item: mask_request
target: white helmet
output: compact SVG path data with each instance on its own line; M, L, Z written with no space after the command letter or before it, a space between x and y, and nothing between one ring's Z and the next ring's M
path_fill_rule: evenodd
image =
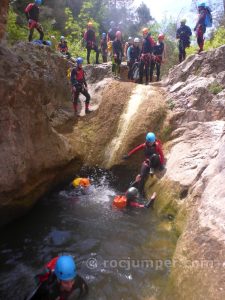
M136 37L135 39L134 37L134 43L139 43L140 41L140 39Z
M131 37L132 36L128 37L128 41L132 41L134 39Z
M65 39L65 38L66 37L62 36L61 35L60 40Z

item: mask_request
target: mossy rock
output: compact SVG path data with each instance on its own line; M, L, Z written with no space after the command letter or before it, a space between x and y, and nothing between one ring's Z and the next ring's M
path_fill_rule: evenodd
M145 189L148 199L154 191L158 194L154 204L154 209L159 217L165 218L171 221L172 230L178 238L186 226L187 215L188 213L186 202L186 198L181 200L181 197L183 189L178 182L174 182L167 180L163 179L159 180L156 176L148 179L145 185Z
M161 216L165 216L165 215L169 216L174 217L176 216L179 208L178 205L179 196L181 191L180 185L177 183L166 180L158 180L158 179L154 177L155 178L149 178L146 183L145 188L148 198L153 193L151 192L156 192L157 194L157 198L154 204L154 208L157 214Z

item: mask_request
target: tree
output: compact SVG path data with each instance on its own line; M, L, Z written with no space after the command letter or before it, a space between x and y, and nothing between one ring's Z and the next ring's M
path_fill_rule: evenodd
M139 26L143 26L148 24L149 21L154 20L150 13L150 10L145 3L142 2L140 6L136 9L137 19Z

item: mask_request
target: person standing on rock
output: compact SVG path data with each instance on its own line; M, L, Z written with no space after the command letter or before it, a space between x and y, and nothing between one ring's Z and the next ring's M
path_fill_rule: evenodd
M149 132L146 136L146 142L138 146L131 150L128 154L123 156L123 159L129 159L131 155L132 155L138 151L143 149L144 150L145 158L144 162L142 164L141 168L140 175L138 175L137 180L135 180L139 182L139 186L138 188L141 195L144 195L144 185L148 175L149 174L153 176L154 174L154 169L156 169L163 170L165 161L164 156L162 149L162 145L160 141L156 139L156 137L154 133L153 132Z
M28 38L29 42L32 41L34 29L35 29L39 32L40 36L40 40L43 40L44 34L43 29L40 23L39 22L39 7L42 3L42 0L35 0L34 3L33 3L28 4L25 10L26 17L28 21L29 34Z
M107 44L107 37L106 33L102 33L102 38L100 43L101 49L101 51L103 63L106 63L107 61L107 53L108 55L107 51L108 53L107 49L108 51Z
M140 62L140 84L143 84L143 77L145 72L146 81L145 84L147 85L149 82L149 73L150 63L152 58L153 48L155 45L155 43L150 33L148 28L145 28L142 30L143 34L143 41L141 53Z
M83 68L82 69L83 59L80 57L78 57L76 61L77 62L77 66L72 70L70 80L71 80L73 96L73 102L74 112L77 117L78 113L78 104L80 92L82 94L86 97L85 106L85 114L89 114L91 111L89 110L90 94L88 93L87 84L85 77L85 74Z
M207 17L211 18L211 21L209 22L212 22L212 18L210 9L206 5L205 3L200 3L198 6L198 20L194 29L194 30L196 33L197 38L197 42L199 47L198 53L202 52L204 47L204 34L206 31L206 24L208 27L208 23L206 20ZM210 27L213 25L211 24L209 27Z
M190 47L190 37L192 36L192 32L189 26L186 25L186 21L184 18L182 21L181 19L181 24L176 33L176 38L179 39L179 46L178 44L179 52L179 61L180 63L184 60L186 59L186 48L189 47Z
M157 43L154 47L153 53L154 55L154 57L151 62L150 67L150 82L154 81L153 80L153 75L155 67L156 66L157 81L161 80L160 79L161 64L163 60L164 57L165 59L165 49L164 40L164 36L163 34L159 34L158 38L158 42Z
M135 39L134 37L134 43L128 48L127 53L127 63L129 68L128 75L128 79L133 80L133 68L134 64L138 62L140 58L140 53L141 51L139 47L140 39L136 37Z
M35 276L36 281L38 282L38 286L31 296L26 297L25 299L30 300L60 300L79 299L84 296L88 293L88 285L82 277L77 274L76 265L74 260L72 256L68 255L63 255L54 258L46 264L44 269L42 273Z
M109 56L112 58L112 46L114 39L115 41L116 35L117 30L118 32L118 28L113 20L112 22L111 20L110 25L110 29L108 30L107 37L107 47Z
M71 56L68 50L68 48L67 41L66 41L64 36L61 36L60 39L60 41L58 45L58 49L61 54L65 56L69 59Z
M127 58L127 51L130 46L134 44L132 43L134 42L132 37L128 37L128 41L125 43L124 50L124 56L126 60Z
M87 55L87 64L90 64L90 56L91 50L94 50L96 53L96 64L99 64L99 51L96 42L96 38L95 31L93 29L93 24L92 22L88 22L87 26L87 30L84 35L84 39L86 43Z
M112 48L113 52L112 63L112 70L114 74L115 77L119 79L120 77L120 67L122 60L123 56L123 52L122 39L122 35L120 31L117 31L116 33L116 37L114 41L113 40Z

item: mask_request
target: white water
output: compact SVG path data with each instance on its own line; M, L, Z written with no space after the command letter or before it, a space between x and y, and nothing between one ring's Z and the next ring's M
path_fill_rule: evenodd
M128 103L128 105L123 114L121 115L116 135L115 136L107 148L105 155L107 162L107 167L108 167L112 166L117 153L125 136L128 132L129 130L129 126L132 122L134 116L138 111L138 109L143 102L150 97L151 94L153 93L150 86L137 85L134 90L132 94Z

